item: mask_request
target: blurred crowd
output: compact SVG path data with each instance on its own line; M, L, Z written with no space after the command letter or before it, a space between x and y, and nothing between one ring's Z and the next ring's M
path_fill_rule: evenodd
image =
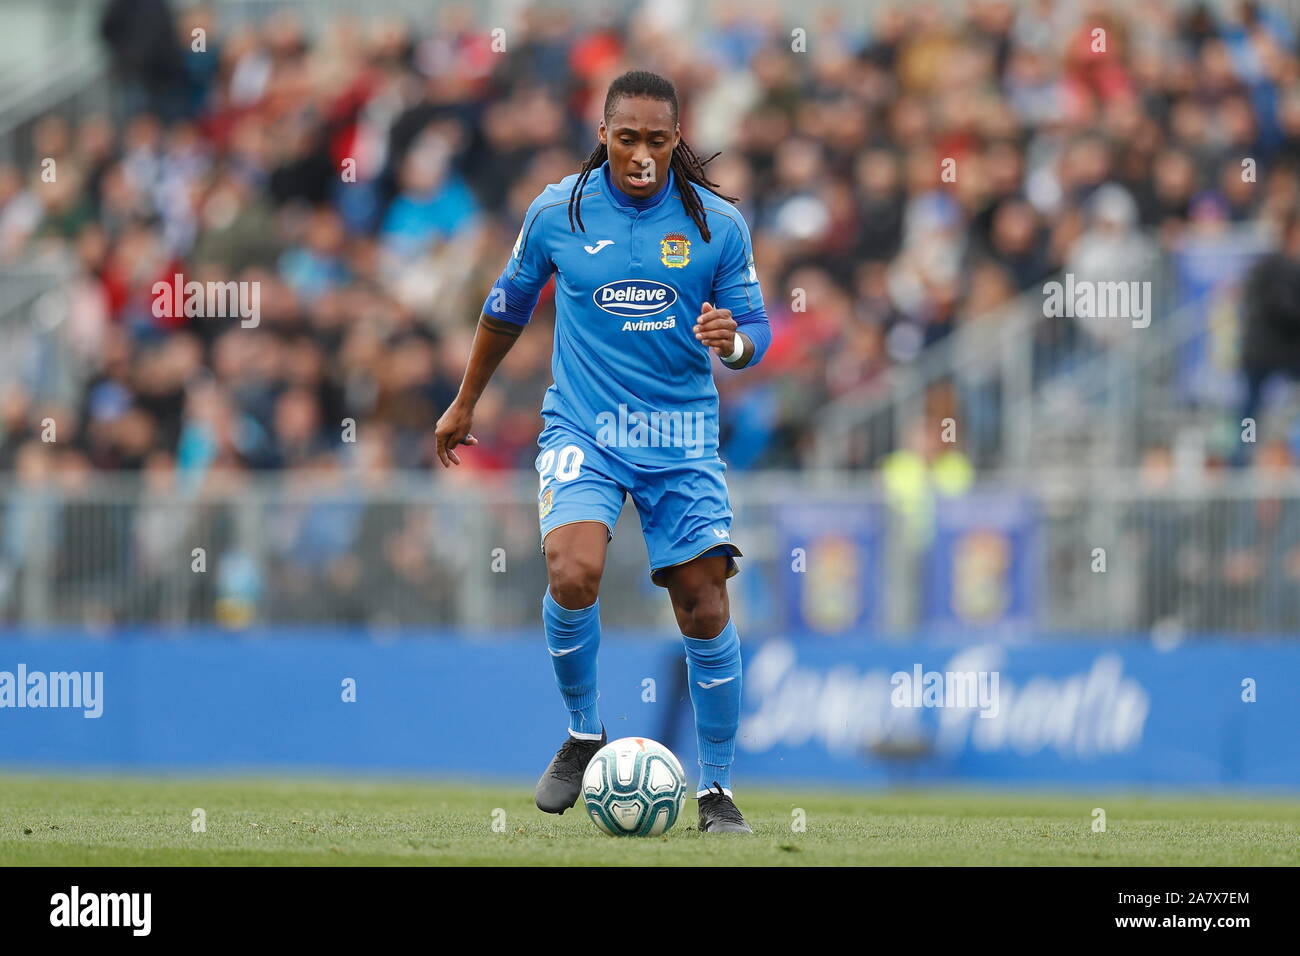
M884 6L866 30L855 29L831 8L801 25L760 5L722 2L701 18L686 4L644 4L627 19L530 5L496 36L468 5L442 5L422 23L378 16L277 14L255 25L223 23L221 7L108 0L100 27L111 56L115 112L71 121L52 114L36 127L33 152L58 164L54 183L32 170L0 167L0 257L75 256L73 348L82 362L78 395L58 394L33 377L6 385L0 467L8 469L47 415L76 437L60 447L98 469L136 469L164 459L181 471L300 468L322 457L348 461L345 419L368 441L386 441L394 466L423 469L432 462L432 427L457 387L484 293L506 259L526 206L544 185L573 172L591 148L607 82L630 65L658 70L678 85L684 135L703 156L722 151L708 169L748 218L776 340L766 362L748 375L721 375L724 457L736 468L804 465L816 410L839 395L868 393L956 327L1067 269L1083 276L1125 275L1193 233L1242 222L1273 230L1295 210L1300 149L1300 77L1291 27L1264 5L1092 4L983 2ZM470 470L532 466L541 395L549 381L551 303L549 293L479 407ZM153 285L181 273L187 280L260 282L260 326L157 309ZM1080 320L1062 332L1067 337L1105 336ZM1257 164L1252 183L1241 174L1245 157Z
M806 466L818 410L843 395L867 397L889 388L895 373L971 318L988 314L1063 269L1088 278L1128 277L1196 235L1241 226L1272 236L1285 233L1300 200L1300 67L1292 25L1265 4L1002 2L882 4L863 27L830 6L803 19L788 7L724 0L701 10L686 2L641 3L625 19L603 8L532 5L498 28L469 4L443 3L418 20L287 6L256 23L228 21L222 5L106 0L99 28L111 65L112 110L73 118L53 112L35 126L31 152L58 170L0 165L0 265L57 259L74 263L62 348L76 375L46 378L39 363L0 385L0 468L34 484L51 475L140 470L182 488L253 471L347 472L366 454L387 468L430 469L435 422L457 390L484 294L508 257L526 207L544 186L574 172L592 149L607 83L628 68L654 69L677 84L683 133L720 185L748 219L775 339L764 364L742 375L720 374L723 456L735 469ZM478 443L449 481L533 464L550 359L553 306L549 291L475 411ZM259 282L259 324L159 307L153 285L179 274L198 282ZM1056 330L1058 348L1106 341L1106 327L1073 318ZM58 426L58 443L40 440L44 422Z

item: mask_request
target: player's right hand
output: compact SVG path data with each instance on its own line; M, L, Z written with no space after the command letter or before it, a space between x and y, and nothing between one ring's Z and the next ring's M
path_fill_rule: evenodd
M478 440L468 433L472 423L472 409L462 406L458 402L454 402L440 418L435 428L436 450L438 458L444 467L461 463L453 449L458 445L476 445Z

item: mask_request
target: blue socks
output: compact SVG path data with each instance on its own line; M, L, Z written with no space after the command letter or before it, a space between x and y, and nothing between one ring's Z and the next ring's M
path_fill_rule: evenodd
M733 621L729 620L719 635L709 640L684 637L690 692L695 714L700 773L697 795L707 792L715 781L728 793L732 792L730 776L739 724L742 683L742 668L739 637ZM558 686L570 715L569 731L572 735L597 740L603 732L597 704L597 657L600 640L599 600L584 609L566 609L556 602L547 589L543 599L543 618L547 643Z
M600 640L599 599L589 607L581 609L566 609L553 599L548 588L543 598L543 618L547 643L555 673L557 684L570 714L569 730L572 735L589 739L599 739L603 731L597 705L597 656Z
M695 713L700 769L700 779L697 796L709 790L715 781L730 794L730 774L739 722L742 682L742 673L739 637L733 620L729 619L721 633L713 639L697 639L683 636L687 658L689 687Z

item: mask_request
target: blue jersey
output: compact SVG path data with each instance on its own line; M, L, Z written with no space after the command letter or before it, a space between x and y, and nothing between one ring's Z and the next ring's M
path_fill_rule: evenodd
M552 367L554 382L545 395L542 412L546 424L574 428L636 463L653 464L716 456L718 440L718 396L712 375L711 350L699 342L692 330L704 302L731 310L740 328L753 342L755 351L749 365L758 363L770 342L770 331L755 270L748 227L734 206L705 189L680 181L671 170L664 186L648 200L637 201L610 183L607 163L591 174L583 191L581 213L585 230L570 229L568 205L577 173L549 186L531 203L508 264L489 295L482 311L501 320L525 325L551 273L556 273L556 326ZM706 243L681 202L679 188L695 189L706 212L712 240Z

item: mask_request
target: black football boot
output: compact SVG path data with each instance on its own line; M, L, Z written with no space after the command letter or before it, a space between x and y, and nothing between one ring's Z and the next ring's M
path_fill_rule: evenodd
M607 737L603 728L600 740L584 740L568 735L566 741L557 752L538 782L535 791L535 803L542 812L561 814L575 805L581 792L583 774L588 764L597 751L607 743Z
M733 801L715 780L710 791L698 799L699 809L699 821L698 828L700 832L752 834L752 830L745 821L744 817Z

